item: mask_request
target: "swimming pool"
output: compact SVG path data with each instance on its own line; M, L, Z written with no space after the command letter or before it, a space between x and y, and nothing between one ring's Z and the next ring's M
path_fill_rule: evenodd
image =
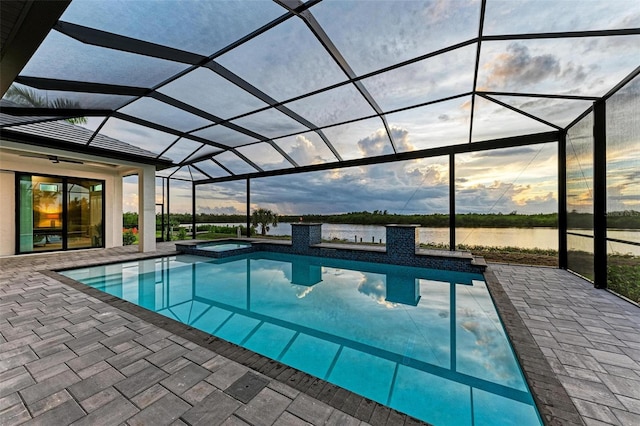
M183 255L64 271L61 274L249 349L435 425L541 425L540 418L481 275L475 274L266 252L258 252L222 259Z

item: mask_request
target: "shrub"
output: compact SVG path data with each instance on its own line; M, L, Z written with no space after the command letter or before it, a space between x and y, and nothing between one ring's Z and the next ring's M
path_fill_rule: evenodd
M637 303L640 303L640 257L631 255L615 254L608 255L608 271L607 275L608 281L607 285L609 289L630 299Z
M137 239L136 235L137 231L134 233L133 229L124 229L123 232L123 245L131 245L135 243Z
M187 232L186 228L182 227L181 226L177 234L177 239L179 240L183 240L187 239Z

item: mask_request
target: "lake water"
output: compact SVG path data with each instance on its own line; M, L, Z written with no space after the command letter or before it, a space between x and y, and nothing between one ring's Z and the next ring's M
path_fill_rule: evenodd
M554 228L457 228L456 233L456 240L458 244L471 245L498 246L510 246L523 248L558 249L558 231ZM386 237L386 230L385 226L370 225L334 224L324 223L322 227L322 237L326 240L336 239L357 242L366 242L385 243ZM420 227L419 232L419 243L449 244L449 228L424 228ZM621 239L640 243L640 230L608 230L609 238ZM640 256L640 247L613 242L608 242L610 252L629 253ZM291 224L282 222L276 227L270 227L268 235L291 235ZM590 239L586 238L571 239L577 243L584 242L586 246L573 248L589 251ZM238 223L217 223L214 225L236 227ZM576 230L577 233L588 235L588 231Z

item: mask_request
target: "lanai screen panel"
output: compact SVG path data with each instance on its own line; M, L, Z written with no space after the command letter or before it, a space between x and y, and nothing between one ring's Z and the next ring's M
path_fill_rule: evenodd
M607 205L608 227L609 231L622 230L615 234L618 239L640 244L640 233L630 230L639 227L635 224L640 223L640 77L637 77L606 101L606 105L608 118L606 127L607 135ZM619 250L624 253L624 249Z
M245 182L239 181L221 183L198 185L196 188L196 219L197 223L204 223L211 224L215 223L222 224L232 223L227 216L246 217L246 187Z
M558 193L557 142L460 154L455 156L456 171L455 199L456 211L456 244L465 248L476 246L501 247L515 247L536 254L552 256L550 253L558 250L557 220L554 214L558 209ZM508 229L492 226L493 215L503 215L502 223L508 222L512 225ZM469 222L483 223L484 227L476 227ZM537 215L536 222L530 222L532 215ZM544 222L544 227L535 227Z
M640 272L640 121L639 117L640 105L640 77L637 77L606 101L607 117L606 129L607 135L606 169L607 183L607 254L608 278L607 287L635 301L640 303L640 293L631 284L637 279Z
M594 278L593 260L594 246L594 227L593 166L594 139L593 134L593 113L590 113L567 131L567 160L566 164L567 194L567 226L568 268L590 279Z
M259 177L279 172L304 171L319 164L337 168L370 161L376 157L560 130L637 68L640 54L640 4L635 0L567 2L506 1L496 0L409 1L385 0L372 2L332 0L288 1L199 1L161 2L150 0L73 0L14 82L13 88L3 96L2 112L14 114L0 121L3 131L35 121L28 108L45 121L69 116L106 117L106 125L91 126L96 135L92 139L111 137L168 158L178 167L211 160L234 178ZM207 182L217 177L195 173ZM426 150L425 156L442 154Z

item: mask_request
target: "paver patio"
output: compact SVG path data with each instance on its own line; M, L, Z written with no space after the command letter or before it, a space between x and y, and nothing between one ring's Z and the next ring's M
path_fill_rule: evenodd
M595 289L591 284L568 272L559 269L491 264L490 269L500 282L519 315L587 425L640 425L640 308L604 290Z
M118 248L0 258L0 425L117 424L289 425L293 424L376 425L420 424L414 419L315 378L105 294L68 281L48 270L148 257L137 252L134 246ZM487 275L507 329L514 332L513 342L542 410L542 414L548 424L640 425L640 308L605 291L594 289L590 284L568 272L554 269L492 264ZM174 252L173 243L160 243L156 254Z

